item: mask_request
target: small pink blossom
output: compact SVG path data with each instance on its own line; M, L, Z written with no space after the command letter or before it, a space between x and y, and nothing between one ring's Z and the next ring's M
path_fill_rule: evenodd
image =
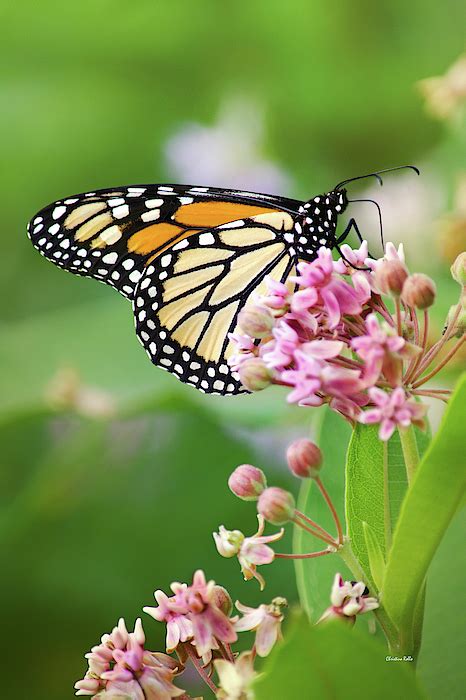
M268 276L265 279L267 287L267 292L261 299L261 303L270 308L274 314L278 316L285 313L289 305L290 293L289 288L283 283L279 282Z
M401 359L400 353L406 345L406 341L387 325L381 326L376 315L373 313L366 316L365 323L367 334L351 339L351 346L365 362L364 369L364 380L367 385L374 384L379 377L384 367L384 363L388 364L394 355Z
M342 244L340 250L342 257L333 263L334 271L343 275L350 275L355 272L354 268L363 267L367 267L366 260L369 256L368 249L368 243L364 240L358 249L353 249L347 244Z
M273 599L270 605L261 604L258 608L253 608L242 605L238 600L235 607L244 615L241 619L235 623L235 628L237 632L253 630L256 631L255 645L255 649L258 655L265 658L271 651L277 640L281 638L281 624L284 618L282 608L287 605L286 599L278 597Z
M375 407L360 413L358 418L359 422L366 424L380 424L379 434L379 438L384 441L388 441L397 427L406 428L413 424L423 427L423 418L427 409L425 405L417 402L412 398L407 398L403 388L398 387L391 392L386 392L376 387L372 387L368 391L369 396Z
M145 637L140 618L135 623L134 632L128 633L124 620L120 619L117 627L109 634L103 636L100 644L92 648L86 656L89 664L89 669L84 678L75 684L76 695L90 695L100 699L113 697L118 698L124 697L130 700L169 700L183 695L185 692L172 684L173 677L183 669L181 664L165 654L151 652L144 649Z
M300 344L300 339L296 330L288 323L281 319L273 330L274 341L267 346L267 350L262 354L262 358L268 367L278 369L282 369L290 364L293 359L294 353Z
M383 257L379 259L375 260L369 257L366 258L365 263L371 270L375 271L382 262L386 260L395 260L404 263L405 261L404 247L402 243L399 244L398 249L392 242L387 242L385 248L385 253Z
M257 675L253 668L254 660L254 654L250 650L242 653L232 661L228 661L224 659L216 659L213 663L219 679L219 689L216 697L220 700L253 700L254 694L251 685Z
M232 341L236 348L236 353L231 356L228 360L229 365L233 371L238 371L243 362L256 356L256 347L254 341L254 339L247 335L239 333L231 333L227 335L231 342Z
M205 657L213 650L218 649L218 641L229 643L236 641L236 635L232 622L216 604L215 589L215 581L207 582L203 571L199 570L194 573L193 582L190 586L176 582L170 585L174 595L170 597L166 596L162 591L156 591L154 595L158 603L158 607L146 607L142 609L155 619L167 623L167 651L173 651L180 642L192 641L200 657Z
M366 302L370 295L361 288L357 290L345 281L334 274L332 254L328 248L320 248L316 259L309 263L299 263L297 267L299 275L291 279L302 287L300 288L310 289L317 292L317 301L312 303L313 294L309 294L309 307L319 305L323 307L327 316L329 329L334 329L340 321L342 314L356 314L362 312L362 303Z
M377 598L369 596L367 588L363 582L356 582L344 581L340 574L336 574L334 580L331 592L331 605L320 618L319 622L336 617L342 617L351 620L353 623L357 614L363 614L378 608L379 604Z
M237 530L227 530L223 525L219 527L219 532L213 534L217 550L221 555L228 558L237 556L245 580L258 579L262 591L265 586L265 581L262 575L257 572L257 566L272 563L275 557L274 550L267 544L278 540L283 536L284 532L283 527L279 532L272 535L263 535L265 524L264 518L259 513L258 518L259 525L257 533L249 537L245 537L241 531Z

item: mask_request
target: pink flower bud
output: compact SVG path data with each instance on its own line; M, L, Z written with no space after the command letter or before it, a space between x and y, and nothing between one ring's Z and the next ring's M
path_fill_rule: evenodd
M262 470L248 464L244 464L237 467L232 473L229 478L228 483L230 490L238 497L245 501L257 500L260 495L267 487L266 478Z
M253 392L262 390L269 386L272 382L273 376L273 372L265 364L261 358L251 358L243 361L238 370L241 382L246 389Z
M252 305L243 309L238 316L238 324L242 332L253 338L257 338L260 339L270 335L274 324L274 318L270 310L266 306Z
M403 286L401 297L404 302L409 306L421 309L425 309L431 306L435 300L436 290L436 285L429 277L421 273L416 273L407 278Z
M466 308L462 307L460 312L456 319L452 330L457 338L461 338L466 332ZM457 312L457 305L452 305L448 313L446 325L450 324Z
M466 252L461 252L457 257L455 261L451 267L451 274L454 280L464 287L466 284Z
M299 478L314 478L318 476L322 463L322 453L318 446L309 440L305 439L298 439L291 444L287 450L287 459L289 468L292 473Z
M402 261L398 259L391 260L384 260L376 266L375 277L376 285L383 294L390 294L397 297L401 294L404 283L408 276L408 270Z
M258 500L257 510L259 514L263 516L265 520L275 525L281 525L291 520L294 514L295 506L295 502L292 494L279 487L269 487L263 491Z
M232 600L227 590L223 587L219 585L215 585L213 588L212 599L213 604L219 609L229 618L233 608Z

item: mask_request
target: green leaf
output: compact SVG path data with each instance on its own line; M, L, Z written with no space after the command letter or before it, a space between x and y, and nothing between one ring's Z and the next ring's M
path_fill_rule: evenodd
M464 455L465 445L464 436L466 397L466 377L464 375L451 399L437 435L418 467L408 494L403 504L388 559L384 585L384 605L393 622L399 627L402 649L411 649L413 644L413 618L417 599L430 563L447 527L463 497L466 484L466 476L464 468Z
M432 698L448 698L448 700L463 700L466 677L464 659L464 644L458 642L458 633L461 627L459 613L464 615L464 606L458 604L464 599L464 573L466 569L466 549L464 545L464 534L466 530L466 510L464 509L455 515L436 553L429 569L423 635L417 671L421 680Z
M426 697L417 682L409 662L387 662L385 648L376 640L363 633L358 627L352 628L339 619L311 627L304 616L300 616L285 633L285 642L277 647L264 665L264 673L255 683L254 688L257 700L277 700L307 698L318 700L346 700L351 697L360 700L372 700L376 698L403 697L415 700Z
M383 554L381 550L380 545L371 527L365 521L362 524L369 561L370 569L372 577L379 591L381 590L385 569L385 563Z
M358 424L354 429L347 455L346 468L346 513L348 532L351 542L352 549L362 568L372 588L376 583L372 576L363 525L365 521L370 528L384 559L391 543L392 534L407 487L407 477L399 435L395 433L388 443L382 442L378 437L378 426ZM427 435L416 429L416 437L420 453L424 452L429 439Z
M317 441L322 449L324 461L321 476L336 508L342 523L344 514L344 466L346 449L351 433L349 425L337 414L331 410L322 408L312 414L322 419L322 424L314 427L311 439ZM314 559L303 559L295 561L296 576L301 605L311 619L317 620L329 604L329 597L332 583L336 572L340 571L346 579L351 578L350 570L334 554ZM298 508L307 514L330 532L335 532L335 525L327 507L313 480L303 480L298 500ZM303 553L325 548L325 545L300 528L294 527L293 549L294 553Z
M289 489L291 478L286 471L279 474L279 463L272 453L252 449L243 437L224 427L218 417L200 409L199 402L177 398L156 397L144 410L106 420L91 420L76 415L44 411L13 416L0 420L0 443L2 447L2 468L0 472L0 549L4 574L0 579L4 640L20 649L27 628L27 643L35 650L27 664L35 683L34 692L23 694L38 700L71 696L73 683L85 669L83 654L123 615L131 625L144 604L152 604L155 588L167 589L172 580L190 581L194 570L200 568L230 591L233 598L255 607L264 601L256 582L244 582L237 561L218 556L211 534L222 523L251 535L257 529L256 508L235 498L226 485L229 474L237 464L251 461L275 472L276 484ZM296 597L292 562L282 561L265 568L269 599L282 594L292 602ZM2 680L2 695L6 698L18 696L18 682L24 662L22 654L12 654L9 663L10 674ZM164 627L145 616L144 625L152 649L164 649ZM47 660L58 654L59 659L52 677L47 669ZM282 541L285 551L290 551L289 532ZM67 630L73 630L63 645Z

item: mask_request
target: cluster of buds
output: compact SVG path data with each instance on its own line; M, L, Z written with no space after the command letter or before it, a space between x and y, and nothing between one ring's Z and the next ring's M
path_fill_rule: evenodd
M330 510L337 529L337 537L333 536L316 522L296 508L295 499L289 491L275 486L268 486L264 472L253 465L245 464L236 468L230 476L228 482L231 491L238 497L243 500L256 502L259 525L258 532L248 538L239 530L229 530L222 525L213 535L217 550L221 556L228 558L237 557L245 580L257 579L262 591L265 586L264 576L256 570L258 566L271 563L277 558L308 558L326 555L337 551L345 543L340 519L320 476L322 464L322 454L317 445L306 439L298 439L289 446L287 452L287 460L289 469L294 476L303 479L310 478L314 480ZM277 553L268 545L282 538L284 531L283 526L276 534L264 535L265 522L278 526L292 522L326 544L326 549L306 554Z
M229 336L237 349L228 362L249 391L262 390L274 383L289 387L288 401L303 406L319 406L325 403L353 423L378 423L380 440L388 440L397 428L404 429L413 424L422 428L427 408L418 397L429 396L445 400L450 392L441 390L428 391L420 388L451 360L464 341L464 292L450 315L445 332L435 344L428 348L429 308L435 301L436 289L433 280L421 273L410 274L405 264L403 248L387 244L384 258L376 261L368 257L367 243L363 242L359 249L353 250L347 245L342 246L342 258L334 262L330 249L322 247L313 262L297 264L297 274L289 280L297 289L291 292L287 285L267 278L268 293L256 299L256 303L240 312L237 332ZM464 287L464 253L453 265L452 274ZM458 342L439 360L439 354L455 336Z

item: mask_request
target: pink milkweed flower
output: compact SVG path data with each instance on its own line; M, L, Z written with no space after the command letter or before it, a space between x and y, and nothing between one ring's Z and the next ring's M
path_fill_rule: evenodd
M235 623L235 628L237 632L253 630L256 630L255 645L255 649L258 655L265 658L270 652L278 639L281 639L281 624L284 618L282 611L283 607L287 606L286 598L278 597L273 599L270 605L261 604L258 608L253 608L242 605L238 600L235 607L244 615L241 619Z
M395 260L400 262L405 263L404 247L402 243L399 244L398 248L391 242L387 242L385 246L385 253L383 257L377 260L367 257L365 261L366 266L375 271L378 266L384 261L389 260Z
M297 283L303 288L315 288L318 292L318 304L324 307L328 320L329 329L333 329L339 324L342 314L359 314L362 310L362 303L366 302L370 296L361 288L357 290L334 273L331 250L323 247L318 250L318 257L310 263L299 263L297 267L299 275L290 279Z
M395 359L401 360L403 351L406 345L405 339L397 335L386 323L381 326L376 315L372 313L367 316L365 323L367 334L354 338L350 342L352 349L365 361L364 370L364 380L367 386L375 383L384 369L388 380L393 379L396 384L401 380L401 362L399 362L399 372L393 371Z
M282 369L291 363L294 355L295 350L300 346L300 339L298 333L290 324L281 319L273 330L274 341L267 344L267 347L262 354L262 358L268 367L278 369Z
M343 345L340 341L322 341L318 340L304 345L302 350L295 351L295 369L282 371L281 376L282 381L293 386L294 390L287 397L288 402L303 405L320 406L324 401L323 395L328 394L339 397L346 398L359 393L364 387L359 370L348 369L331 364L304 351L306 349L315 355L321 352L321 357L326 354L329 358L333 357L338 347ZM318 347L321 342L325 342L325 347L318 351Z
M103 635L100 645L93 647L90 653L86 655L90 667L84 678L75 684L76 695L91 695L98 699L126 697L130 700L168 700L185 694L183 690L173 685L173 677L183 669L182 664L165 654L151 652L144 649L145 637L140 618L135 623L134 632L128 633L124 620L121 619L110 635Z
M237 636L234 630L233 623L217 605L216 586L214 581L207 582L203 570L197 570L193 577L193 582L190 586L176 582L170 584L174 595L170 597L166 596L162 591L156 591L154 595L159 604L157 608L145 606L143 610L157 620L165 622L167 626L167 651L173 651L180 642L192 641L200 657L205 657L213 650L218 648L218 641L229 643L236 641Z
M366 240L364 240L358 249L353 249L347 244L343 244L340 249L342 256L339 260L333 262L333 267L335 272L344 275L351 275L356 272L354 268L363 267L367 267L365 262L369 255L368 250L368 244Z
M289 288L283 283L275 280L269 276L265 276L265 282L267 286L267 293L261 297L261 303L271 309L275 316L279 316L285 313L289 306L290 292Z
M384 441L389 440L397 427L405 428L409 427L412 423L422 428L424 425L423 418L427 410L427 405L416 402L413 398L407 398L403 388L398 387L391 392L386 392L376 387L373 387L368 390L369 397L376 406L360 413L358 417L359 422L366 424L380 424L379 434L379 438Z
M256 357L256 347L254 341L254 339L247 335L239 333L229 333L228 336L229 340L233 343L236 348L236 353L235 353L229 357L228 362L233 371L238 371L242 363L247 360Z
M283 528L278 532L272 535L263 535L265 524L264 517L258 513L258 531L252 536L246 537L238 530L228 531L224 526L220 526L219 533L214 533L213 535L218 551L222 556L227 557L237 556L239 561L244 578L247 581L253 578L259 581L261 591L265 586L265 581L262 575L257 572L257 566L273 563L275 556L274 550L267 544L278 540L283 536L284 532Z
M336 617L342 617L349 620L354 623L356 615L363 614L378 608L379 604L377 598L368 596L369 591L363 582L356 582L344 581L340 574L336 574L333 583L331 593L331 606L324 613L320 619L319 622Z
M254 660L254 655L252 651L243 652L233 661L228 661L224 659L216 659L213 663L219 679L219 688L216 697L220 700L253 700L254 696L251 685L257 674L254 670L253 666Z

